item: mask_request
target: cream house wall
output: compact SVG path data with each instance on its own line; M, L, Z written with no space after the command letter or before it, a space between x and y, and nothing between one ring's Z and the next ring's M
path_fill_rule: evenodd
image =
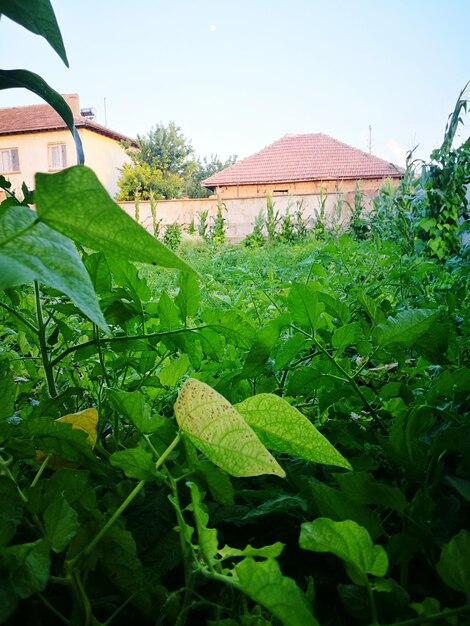
M75 143L70 132L65 130L47 131L0 136L0 150L18 148L19 172L10 172L2 174L12 183L13 190L19 191L24 181L31 190L35 187L34 178L36 172L50 172L49 166L48 145L62 143L66 144L66 167L77 164ZM110 138L82 128L78 129L83 145L85 157L85 164L94 170L98 178L111 196L115 195L118 190L117 182L120 175L118 168L129 160L125 152L118 142Z
M122 147L116 140L85 129L78 129L82 140L85 158L85 165L93 169L100 181L113 198L119 191L117 182L121 174L119 170L126 163L130 163L130 160Z
M13 190L20 191L23 181L32 190L34 187L34 177L36 172L50 172L49 168L48 145L58 143L65 143L66 149L67 166L76 164L76 158L75 145L72 137L70 131L50 131L46 132L0 136L0 150L11 148L18 148L19 167L20 171L15 173L6 173L2 174L12 183Z

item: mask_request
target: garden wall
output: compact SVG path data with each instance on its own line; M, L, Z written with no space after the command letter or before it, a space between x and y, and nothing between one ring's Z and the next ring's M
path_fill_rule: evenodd
M308 221L310 227L316 220L320 209L322 197L325 204L325 217L328 222L338 221L345 224L349 215L349 208L347 202L354 206L354 190L324 194L305 194L273 196L274 212L278 212L281 217L288 211L292 215L300 209L302 213L304 221ZM161 228L170 223L178 223L186 229L193 220L196 227L200 221L200 212L208 211L208 222L210 227L217 212L217 197L211 197L206 199L195 199L161 200L157 202L156 211L156 221ZM241 198L227 198L223 200L224 209L223 214L226 219L226 235L228 240L236 242L241 240L251 232L256 218L262 210L266 216L267 199L259 197L245 197ZM137 212L135 202L119 202L120 206L131 216L137 219L149 232L153 232L153 223L150 203L146 201L140 201ZM370 203L370 199L377 191L376 186L373 190L364 188L364 202L367 207ZM338 209L342 206L341 216Z

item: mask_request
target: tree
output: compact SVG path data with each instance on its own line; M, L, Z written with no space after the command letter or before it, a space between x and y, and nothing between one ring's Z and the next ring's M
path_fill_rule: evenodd
M198 158L195 165L195 169L190 180L187 191L187 195L191 198L201 198L208 197L211 193L211 191L201 185L201 181L207 178L215 173L224 169L234 164L237 160L237 155L231 155L224 161L220 160L217 155L211 155L209 160L206 156L202 160Z
M137 137L137 150L128 143L123 144L131 161L121 169L121 176L118 182L119 189L118 200L133 200L137 197L147 200L151 195L156 199L164 199L181 197L184 193L189 180L196 166L194 159L192 159L193 149L190 141L185 138L180 129L173 121L167 125L158 124L145 135Z

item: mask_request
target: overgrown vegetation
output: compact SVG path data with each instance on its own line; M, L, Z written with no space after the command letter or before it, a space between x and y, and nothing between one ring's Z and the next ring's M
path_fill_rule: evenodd
M461 245L436 255L426 239L407 248L384 233L409 200L406 193L394 192L382 227L378 208L367 240L326 230L300 243L277 244L256 249L230 246L188 248L180 259L142 229L111 200L89 169L80 165L52 175L37 175L33 213L28 192L22 202L9 192L0 209L0 331L2 339L0 373L0 623L45 625L174 624L310 626L470 624L470 477L468 266ZM61 39L51 7L45 2L11 13L1 5L3 12L28 28L31 13L48 25L46 36L59 51ZM0 71L0 81L19 81L42 95L71 122L59 96L32 74ZM430 188L450 184L446 170L456 164L450 156ZM154 264L178 270L177 275L154 269ZM270 225L278 219L271 205ZM148 264L138 271L131 261ZM75 193L86 187L90 196Z

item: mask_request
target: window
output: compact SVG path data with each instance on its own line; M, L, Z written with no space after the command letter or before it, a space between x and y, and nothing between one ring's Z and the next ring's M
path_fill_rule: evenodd
M58 144L48 144L48 152L49 170L51 171L64 169L67 165L66 152L66 143L62 143Z
M9 149L3 149L0 151L1 155L1 160L0 164L2 173L11 173L20 171L19 165L18 148L11 148Z

